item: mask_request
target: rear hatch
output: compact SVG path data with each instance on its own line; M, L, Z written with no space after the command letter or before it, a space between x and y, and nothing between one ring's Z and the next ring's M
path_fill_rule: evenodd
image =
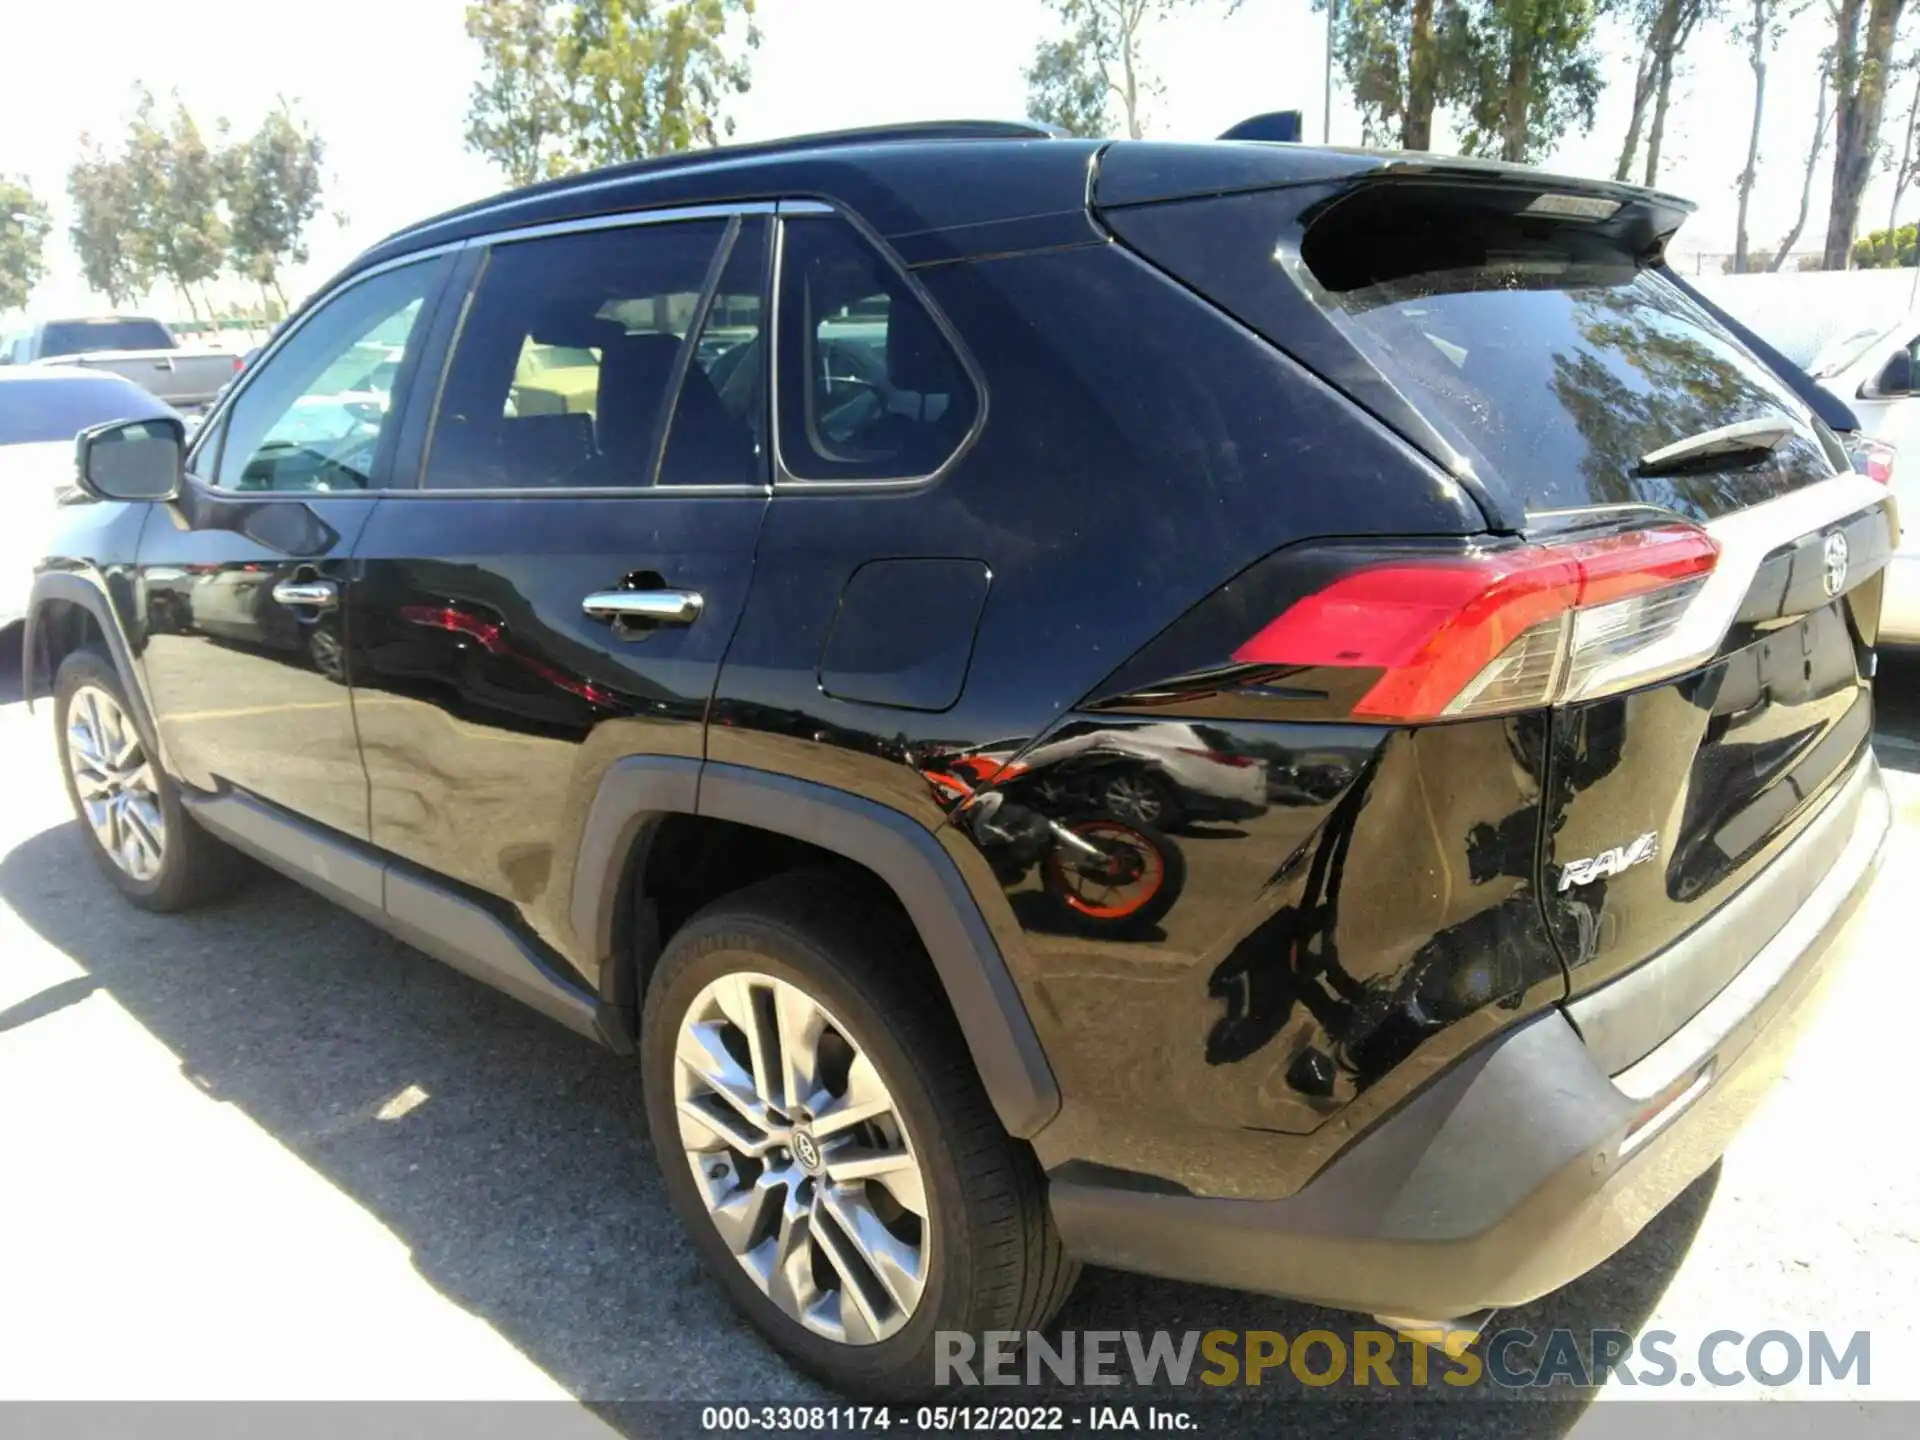
M1871 730L1871 661L1883 571L1898 529L1886 489L1852 473L1841 445L1789 386L1665 273L1661 254L1688 207L1668 196L1498 166L1243 144L1191 150L1118 144L1102 155L1095 209L1117 239L1311 369L1447 469L1487 514L1483 583L1457 614L1493 617L1498 661L1432 707L1435 719L1531 708L1550 711L1536 886L1575 994L1595 987L1652 957L1726 901L1786 849L1861 758ZM1339 581L1338 604L1405 604L1410 566L1398 563ZM1294 623L1267 658L1361 665L1304 623ZM1747 956L1724 957L1728 977Z

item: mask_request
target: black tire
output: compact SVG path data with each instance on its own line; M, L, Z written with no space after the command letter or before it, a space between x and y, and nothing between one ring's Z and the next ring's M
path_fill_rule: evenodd
M249 872L245 859L198 826L181 804L178 787L159 762L153 740L128 697L114 663L100 653L82 649L69 654L57 669L54 687L54 720L63 782L88 848L104 874L129 901L145 910L167 913L190 909L229 890ZM104 691L138 731L141 755L152 777L154 793L165 826L158 871L148 879L136 878L112 858L91 824L79 794L69 752L72 743L69 711L74 697L85 686Z
M906 1401L935 1391L936 1331L1038 1330L1057 1312L1078 1275L1078 1264L1067 1259L1048 1210L1042 1173L1028 1146L1005 1135L983 1090L954 1019L934 995L930 973L908 958L920 950L918 938L897 911L829 869L777 875L707 907L672 936L645 995L641 1051L649 1126L672 1203L705 1265L740 1313L797 1367L847 1396L876 1401ZM932 1240L925 1290L903 1328L875 1344L853 1345L819 1336L789 1317L746 1274L710 1219L682 1146L674 1099L675 1048L682 1020L703 989L720 976L744 969L796 984L845 1023L895 1099L925 1173Z

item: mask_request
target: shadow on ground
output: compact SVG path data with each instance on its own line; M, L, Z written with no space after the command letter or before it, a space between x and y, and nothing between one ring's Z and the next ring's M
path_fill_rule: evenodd
M89 974L8 1013L10 1024L30 1024L97 984L175 1053L188 1077L211 1097L236 1106L397 1234L430 1284L492 1326L568 1390L598 1407L629 1400L818 1401L832 1398L794 1375L731 1313L682 1240L645 1141L635 1068L410 950L279 877L261 875L242 895L190 917L156 917L127 908L93 869L76 824L41 832L0 860L0 898ZM1073 1329L1351 1331L1358 1319L1270 1298L1089 1271L1059 1322ZM1659 1298L1703 1218L1714 1178L1704 1178L1607 1267L1502 1322L1543 1332L1553 1327L1638 1329ZM1400 1409L1389 1423L1394 1433L1562 1434L1585 1406L1482 1403ZM1274 1434L1273 1391L1195 1387L1157 1395L1121 1386L1047 1396L1060 1401L1204 1405L1209 1433ZM1320 1434L1379 1430L1387 1411L1329 1402L1287 1412L1285 1428ZM378 1107L409 1085L429 1098L397 1121L376 1120ZM1042 1398L1028 1392L992 1391L993 1400ZM1441 1399L1474 1398L1436 1385ZM625 1424L617 1404L602 1413Z

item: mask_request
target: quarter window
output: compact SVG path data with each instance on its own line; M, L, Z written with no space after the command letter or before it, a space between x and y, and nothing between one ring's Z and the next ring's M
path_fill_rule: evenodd
M936 472L961 446L979 413L979 396L950 342L904 277L847 220L831 216L797 216L784 221L781 291L779 420L782 462L797 479L860 480L916 478Z
M469 310L448 371L423 483L437 489L513 489L567 487L637 487L651 484L662 416L727 221L713 220L615 228L503 243L493 249Z
M441 257L381 273L349 287L318 310L254 374L229 408L216 471L217 484L236 491L308 492L353 491L368 488L383 461L382 440L392 441L399 398L395 391L409 352L425 335L419 318L446 275L450 260Z

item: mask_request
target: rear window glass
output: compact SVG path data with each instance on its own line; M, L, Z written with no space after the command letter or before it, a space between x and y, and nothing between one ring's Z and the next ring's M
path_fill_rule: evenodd
M1645 502L1704 519L1829 476L1838 468L1832 438L1779 377L1643 257L1659 253L1655 238L1630 222L1523 212L1530 195L1509 188L1388 183L1351 193L1308 215L1304 235L1272 196L1232 196L1159 209L1189 211L1181 223L1164 213L1151 228L1156 259L1367 404L1383 379L1484 481L1533 512ZM1785 418L1793 431L1772 450L1684 473L1642 474L1642 457L1709 431L1751 420ZM1220 253L1225 235L1250 252L1237 258ZM1346 343L1329 345L1328 322ZM1351 365L1356 349L1369 367Z
M41 331L40 354L43 358L99 351L162 349L173 348L173 343L167 331L157 321L136 319L49 321Z
M1495 262L1485 266L1393 281L1337 297L1332 308L1359 347L1455 445L1521 490L1530 511L1615 503L1656 503L1687 513L1717 514L1833 472L1797 399L1688 298L1654 272L1610 266L1572 266L1548 278ZM1762 461L1721 473L1647 477L1637 474L1642 456L1676 442L1733 423L1783 414L1800 417L1809 433L1786 441Z
M159 418L172 413L169 408L133 384L107 377L86 375L72 378L34 376L0 381L0 445L70 441L82 430L120 420Z

